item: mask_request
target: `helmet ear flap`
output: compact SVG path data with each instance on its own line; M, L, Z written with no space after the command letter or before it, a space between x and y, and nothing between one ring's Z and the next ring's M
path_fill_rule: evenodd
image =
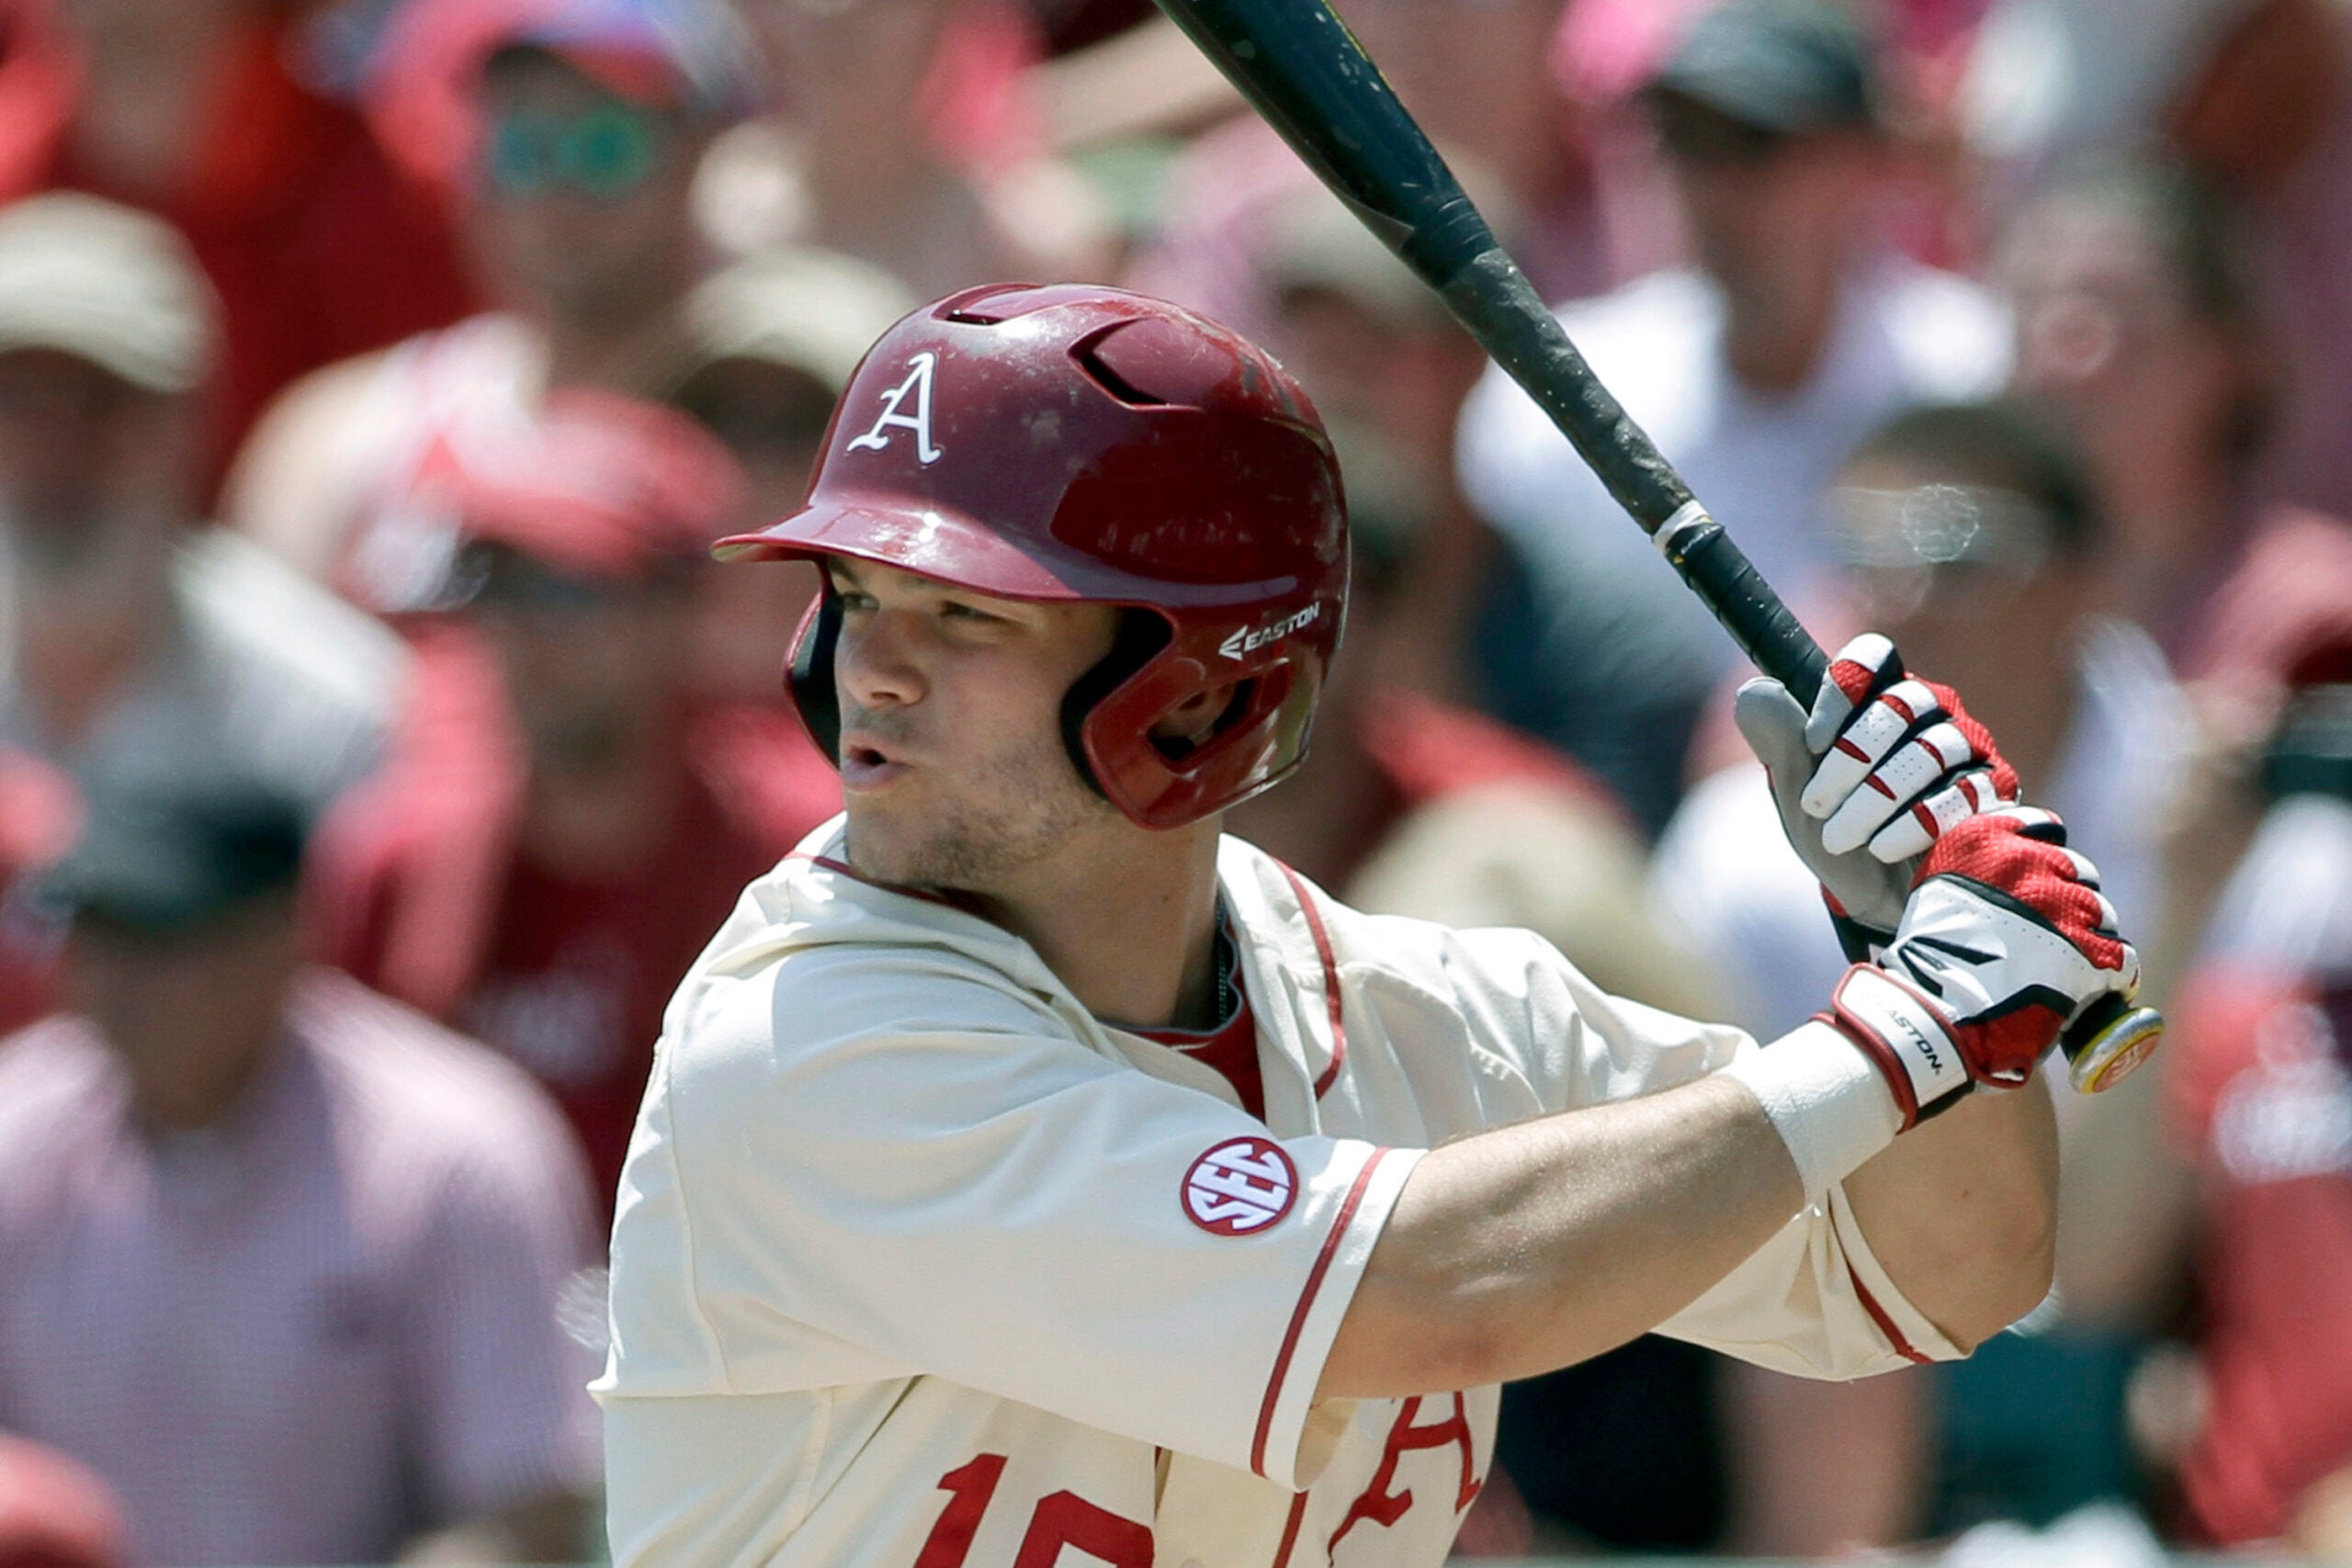
M1120 609L1113 649L1072 684L1060 706L1060 726L1067 750L1081 780L1097 794L1110 798L1087 754L1084 739L1085 723L1099 703L1136 673L1173 639L1173 627L1160 614L1128 607Z
M841 597L828 581L801 620L786 671L786 682L805 728L820 751L838 765L841 720L835 673L835 655L842 621Z

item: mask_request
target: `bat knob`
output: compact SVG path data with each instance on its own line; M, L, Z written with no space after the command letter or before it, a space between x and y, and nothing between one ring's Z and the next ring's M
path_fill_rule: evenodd
M2131 1005L2122 997L2110 994L2086 1010L2065 1032L2061 1043L2070 1063L2070 1078L2076 1090L2097 1094L2114 1088L2146 1060L2155 1049L2165 1023L2160 1012L2154 1008Z

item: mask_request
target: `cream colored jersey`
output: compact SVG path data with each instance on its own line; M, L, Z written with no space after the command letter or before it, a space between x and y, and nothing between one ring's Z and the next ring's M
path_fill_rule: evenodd
M943 903L861 882L841 863L838 822L752 886L674 998L623 1179L613 1243L613 1356L595 1390L605 1409L611 1541L619 1568L1094 1568L1438 1565L1490 1465L1498 1395L1492 1386L1402 1400L1315 1400L1321 1368L1376 1237L1421 1152L1456 1135L1687 1082L1756 1047L1746 1036L1610 998L1527 932L1466 931L1347 910L1249 844L1227 839L1218 868L1257 1032L1267 1120L1249 1116L1222 1076L1179 1052L1096 1021L1020 939ZM1843 1379L1958 1352L1896 1292L1835 1190L1662 1330L1792 1372Z

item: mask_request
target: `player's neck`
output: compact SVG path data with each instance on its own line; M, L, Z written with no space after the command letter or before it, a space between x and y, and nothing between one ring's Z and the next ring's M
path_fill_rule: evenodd
M1218 822L1215 819L1166 832L1125 831L1056 857L985 900L988 918L1027 941L1048 967L1097 1018L1132 1028L1200 1027L1216 1021L1214 949Z

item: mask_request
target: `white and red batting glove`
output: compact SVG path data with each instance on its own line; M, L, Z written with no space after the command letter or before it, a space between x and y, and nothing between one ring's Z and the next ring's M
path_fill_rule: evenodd
M1820 883L1848 958L1864 962L1893 941L1928 851L1956 826L2018 798L2018 779L1984 727L1969 716L1951 688L1908 676L1890 640L1870 633L1850 642L1835 656L1809 714L1777 681L1751 680L1737 693L1734 718L1768 773L1787 837Z
M1905 1130L1948 1107L1977 1084L2011 1089L2025 1084L2067 1023L2092 1002L2109 992L2136 997L2141 968L2088 859L2065 847L2064 825L2050 812L2012 805L1971 817L1943 830L1928 855L1890 944L1877 963L1857 963L1838 984L1830 1010L1819 1016L1862 1048L1892 1087Z

